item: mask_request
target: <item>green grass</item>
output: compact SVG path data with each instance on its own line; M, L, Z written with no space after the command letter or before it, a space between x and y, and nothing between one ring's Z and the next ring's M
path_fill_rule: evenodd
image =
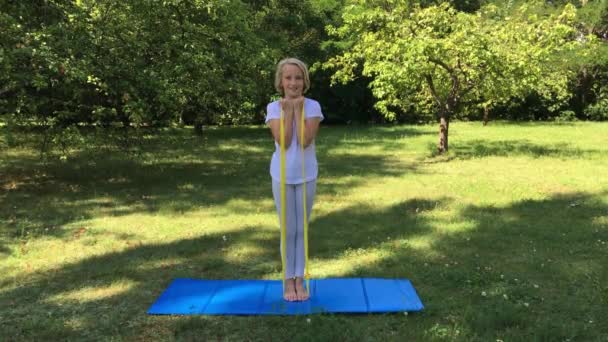
M323 127L317 142L320 175L310 234L311 271L314 277L402 277L411 279L426 307L420 314L320 315L293 317L146 316L146 310L172 279L179 277L279 279L280 271L277 222L267 168L273 147L267 128L251 127L209 129L204 138L192 136L189 130L167 130L147 137L135 155L117 152L111 144L90 140L87 150L72 152L64 162L55 157L43 162L34 146L37 137L24 134L0 142L0 341L25 340L335 340L564 341L608 341L608 123L545 124L453 123L450 128L450 153L436 156L437 126Z

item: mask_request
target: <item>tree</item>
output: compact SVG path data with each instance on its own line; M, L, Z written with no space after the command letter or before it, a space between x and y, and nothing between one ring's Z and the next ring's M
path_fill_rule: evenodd
M573 70L578 75L573 79L572 86L573 97L570 102L572 108L580 118L595 120L608 120L608 0L601 0L592 2L582 1L577 15L577 28L579 37L594 35L599 43L589 47L584 55L566 56L562 59L564 66Z
M197 124L238 122L243 112L257 102L259 71L266 57L258 52L265 46L254 30L249 6L242 1L172 0L157 1L137 0L71 1L55 0L36 0L25 2L0 2L0 115L6 115L8 121L21 125L32 123L47 128L47 132L59 133L71 127L77 130L82 124L104 126L122 123L124 127L161 126L175 123L186 118Z
M323 67L336 70L332 82L347 82L355 78L354 70L362 63L363 75L375 78L369 85L378 101L375 106L389 119L394 118L396 110L406 111L411 110L433 113L439 121L439 135L438 152L442 153L448 150L449 119L463 107L487 108L536 91L544 96L566 98L568 75L549 62L558 51L571 47L574 38L572 24L576 11L575 6L565 5L559 15L542 16L533 11L538 4L528 3L511 12L493 5L486 5L473 14L458 11L446 3L425 7L406 1L366 0L354 0L345 7L342 27L329 29L329 33L352 43L343 53L328 60Z

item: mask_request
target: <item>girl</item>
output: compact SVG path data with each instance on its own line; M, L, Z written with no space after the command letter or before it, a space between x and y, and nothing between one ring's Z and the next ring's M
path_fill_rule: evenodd
M280 144L281 124L280 119L282 114L284 119L286 199L286 254L284 299L288 301L304 301L310 297L304 287L303 282L305 263L304 238L304 219L309 220L315 194L318 170L316 157L314 140L317 134L320 122L324 118L318 102L303 96L310 86L309 74L306 65L300 60L293 58L287 58L278 63L275 76L275 88L283 97L279 100L268 104L266 122L270 128L275 141L275 151L271 159L270 172L272 179L272 189L277 211L281 222L281 161ZM304 112L304 135L303 139L304 153L302 156L301 120ZM303 197L302 190L306 186L306 218L304 218ZM302 162L304 165L306 174L302 175ZM283 247L281 241L281 252Z

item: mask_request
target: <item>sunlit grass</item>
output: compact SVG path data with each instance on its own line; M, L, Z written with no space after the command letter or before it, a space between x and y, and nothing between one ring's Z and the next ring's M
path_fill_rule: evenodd
M299 338L305 340L508 340L599 340L608 335L608 270L608 137L608 123L545 124L453 123L450 127L450 153L436 156L436 126L322 127L317 143L320 174L310 230L310 270L314 278L363 276L408 278L413 282L427 309L417 315L328 315L307 317L149 317L144 312L170 282L177 277L224 279L277 279L281 276L277 221L267 169L273 144L266 127L230 127L209 129L201 139L185 128L150 134L136 155L98 152L93 145L69 156L66 162L55 159L40 160L30 135L24 134L17 139L23 143L0 154L0 307L5 308L0 314L0 340L258 340Z
M111 297L118 296L132 289L136 284L129 280L125 280L123 281L116 281L109 285L105 286L106 285L96 286L94 285L63 293L58 294L51 297L46 300L47 302L56 304L61 303L76 303L80 304L90 302L107 299Z

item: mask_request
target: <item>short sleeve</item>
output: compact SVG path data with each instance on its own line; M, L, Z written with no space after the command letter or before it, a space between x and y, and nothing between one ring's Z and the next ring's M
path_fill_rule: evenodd
M319 102L315 101L316 100L307 99L306 104L305 110L306 118L316 118L314 117L320 118L320 121L323 121L324 117Z
M270 103L267 106L267 113L265 121L266 125L270 120L276 119L280 119L280 108L279 103L280 102L277 101Z

